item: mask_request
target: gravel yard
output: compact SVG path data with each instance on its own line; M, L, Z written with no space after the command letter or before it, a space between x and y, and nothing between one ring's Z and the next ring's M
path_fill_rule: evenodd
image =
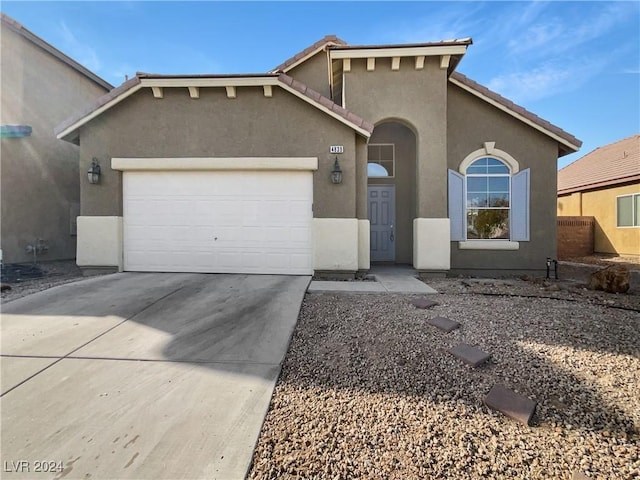
M298 478L303 479L326 478L408 479L427 478L477 479L485 478L570 479L579 473L598 479L640 478L640 298L636 295L613 295L521 281L479 281L444 279L427 282L442 294L428 296L440 304L429 310L418 310L410 303L412 296L307 294L254 456L250 479ZM484 397L494 384L502 384L538 402L532 426L525 426L483 406ZM475 369L463 364L445 350L463 341L493 354L488 363ZM462 323L462 328L447 334L427 324L424 319L441 315Z
M81 270L77 266L75 260L61 261L43 262L37 265L43 271L44 275L38 278L22 278L6 283L12 288L2 292L1 297L3 303L62 284L80 280L83 278Z
M249 479L323 478L410 479L426 478L479 479L483 478L572 479L577 472L598 479L640 479L640 297L636 283L631 294L617 295L588 291L572 281L436 279L427 282L441 294L428 296L440 304L429 310L416 309L411 303L413 296L307 294L255 453ZM502 384L538 402L532 426L524 426L485 407L481 401L494 384ZM74 262L50 262L42 265L47 276L13 283L11 291L2 293L2 303L82 277ZM463 341L493 354L488 363L476 368L466 366L445 350ZM427 324L426 319L441 315L463 323L460 329L447 334ZM583 270L566 267L564 279L585 280Z

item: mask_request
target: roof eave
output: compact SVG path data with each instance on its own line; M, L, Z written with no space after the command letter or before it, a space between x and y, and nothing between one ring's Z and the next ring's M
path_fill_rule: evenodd
M558 142L559 146L558 157L571 153L575 153L580 149L582 142L571 135L567 133L565 137L530 118L509 107L506 103L516 105L494 92L490 97L467 83L477 83L460 74L456 73L456 75L465 79L465 82L455 76L448 77L451 83L481 99L548 136ZM559 130L559 128L552 126L549 122L539 119L540 122L546 123L553 128ZM529 115L539 118L533 114L520 107L524 111ZM502 98L506 102L504 103L491 96ZM482 87L487 90L486 87Z
M77 144L79 143L79 131L81 127L139 90L146 87L186 88L191 87L218 87L237 86L242 87L265 86L277 86L285 90L331 116L366 138L370 137L374 126L359 117L343 109L330 100L284 74L253 74L241 76L235 75L217 75L213 76L199 75L194 76L178 75L166 75L140 74L99 98L90 108L60 124L55 130L56 138Z
M2 12L1 16L2 25L17 34L21 36L78 72L108 91L115 87L85 67L62 52L27 29L21 24Z
M599 189L603 187L626 184L636 181L640 181L640 174L638 175L633 175L594 183L575 186L570 187L558 190L558 195L564 195L578 192L582 191Z

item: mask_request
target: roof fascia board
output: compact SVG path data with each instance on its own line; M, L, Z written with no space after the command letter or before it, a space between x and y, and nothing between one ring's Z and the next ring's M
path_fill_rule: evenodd
M578 151L580 147L573 144L565 139L521 115L502 104L486 96L474 89L468 86L454 78L449 77L449 81L455 85L483 100L526 124L552 138L563 145L569 148L574 152Z
M340 45L334 42L327 42L303 57L302 57L295 62L283 69L282 72L286 73L300 65L319 53L326 49L327 46L336 45ZM270 73L274 73L278 71L278 69L270 70Z
M68 136L79 128L98 116L115 105L119 103L142 88L144 87L140 84L137 84L119 95L92 112L66 128L55 136L59 139L67 140Z
M331 59L357 58L379 58L390 57L421 56L458 55L466 53L467 45L450 45L448 46L430 46L408 47L369 48L362 48L330 50L330 55Z
M280 87L353 129L358 133L366 138L371 136L370 132L362 128L310 98L293 88L279 81L277 76L265 76L267 77L195 78L142 78L138 84L132 87L58 133L56 138L71 141L70 135L79 128L141 89L153 87L215 87L238 86L256 86L275 85Z
M334 112L323 105L314 101L295 89L279 81L278 85L282 88L299 98L324 112L342 123L353 129L358 133L366 138L370 138L371 133L364 129L358 126L346 119L340 115Z
M563 189L558 191L558 195L564 195L579 192L598 189L609 186L613 186L625 184L640 180L640 175L634 175L625 177L608 180L595 183L576 186Z
M141 87L147 87L219 87L234 86L238 87L276 85L280 83L277 76L266 76L262 77L231 77L199 78L195 77L189 78L141 78Z

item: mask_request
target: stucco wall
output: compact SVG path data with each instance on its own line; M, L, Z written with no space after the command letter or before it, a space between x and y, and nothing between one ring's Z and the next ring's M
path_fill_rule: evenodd
M322 51L288 71L287 74L328 98L331 98L330 91L327 52Z
M595 190L575 193L569 196L558 197L558 215L570 215L576 213L566 213L581 210L581 214L595 217L594 236L594 251L600 253L640 255L640 227L617 227L617 202L616 197L622 195L636 194L640 193L640 183L636 183Z
M495 148L505 151L518 161L521 170L531 168L530 187L530 242L519 242L519 250L507 251L483 250L460 250L457 242L452 242L451 249L452 254L451 263L452 270L479 274L504 269L504 273L531 270L544 270L546 257L556 258L556 238L557 234L556 205L557 143L548 137L456 86L450 84L448 96L448 168L457 171L462 160L470 153L483 147L484 142L495 142Z
M201 88L199 100L190 98L187 88L165 88L162 100L154 98L150 88L143 89L81 128L81 170L85 172L94 156L100 160L103 174L99 186L81 182L82 215L122 216L122 188L120 172L110 169L110 158L118 157L318 157L320 167L314 174L314 218L356 218L356 134L352 129L278 87L274 87L272 98L265 98L262 87L238 87L236 99L227 98L224 88ZM345 152L339 156L343 175L343 183L335 186L329 179L335 156L329 154L329 145L344 145Z
M557 216L582 216L582 202L581 198L582 192L574 192L574 193L566 195L559 196L557 200Z
M28 125L32 127L32 136L20 138L6 138L1 140L0 188L1 192L1 246L5 263L32 261L33 255L25 252L25 247L42 238L50 248L47 253L38 256L38 260L72 259L76 255L76 236L71 234L71 224L76 221L71 214L79 208L79 195L78 146L55 139L53 127L107 91L61 61L3 25L1 32L1 90L0 123L4 125Z
M369 144L384 143L393 143L395 147L395 178L369 178L368 183L372 185L381 184L395 184L396 204L395 234L396 238L396 263L413 264L413 222L416 217L416 138L414 133L407 127L396 122L380 124L376 127L370 140Z
M416 216L428 218L447 218L447 178L446 157L447 145L446 140L447 130L447 86L446 71L439 68L440 57L426 57L423 70L415 70L413 57L401 58L399 71L391 71L391 58L377 58L374 71L366 71L366 59L351 59L351 72L345 72L344 85L346 103L345 107L377 125L384 120L399 120L411 126L417 135L417 166L415 178L416 190Z

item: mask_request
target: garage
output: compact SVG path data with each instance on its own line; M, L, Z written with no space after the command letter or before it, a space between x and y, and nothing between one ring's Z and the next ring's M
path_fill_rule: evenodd
M312 228L313 176L311 170L243 170L220 169L207 171L172 170L164 171L123 171L123 265L125 271L278 274L308 275L313 273Z

